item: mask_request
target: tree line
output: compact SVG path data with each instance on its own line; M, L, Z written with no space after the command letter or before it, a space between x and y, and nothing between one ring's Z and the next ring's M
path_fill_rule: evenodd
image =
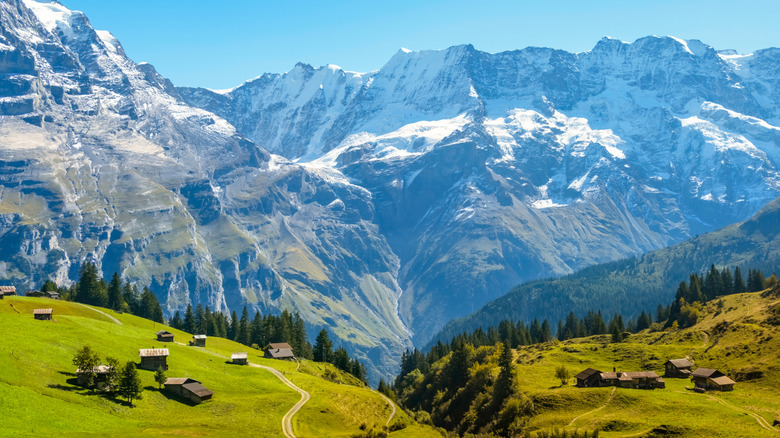
M114 273L110 282L106 282L99 274L97 267L92 262L87 262L79 269L79 280L68 287L59 287L54 281L48 280L41 286L41 291L59 292L61 299L86 304L107 308L120 312L129 313L164 324L163 310L155 294L145 286L140 294L135 284L127 282L123 283L118 274Z

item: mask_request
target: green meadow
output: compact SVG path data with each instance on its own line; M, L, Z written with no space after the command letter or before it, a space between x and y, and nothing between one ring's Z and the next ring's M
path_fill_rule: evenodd
M230 353L248 350L250 362L278 369L296 385L311 394L311 400L292 418L293 432L299 437L349 437L388 423L407 426L389 436L441 436L430 427L417 425L399 408L390 421L391 406L377 393L329 365L305 361L298 363L262 359L261 352L222 338L209 338L205 348L185 346L191 335L145 319L104 309L99 309L120 321L121 325L91 308L73 303L50 300L43 298L8 297L0 302L0 321L5 335L0 343L0 408L3 412L0 436L222 436L236 434L264 437L282 437L281 419L301 396L265 369L227 364ZM134 402L134 408L122 400L76 386L72 359L77 349L89 344L104 360L109 356L125 361L141 362L138 353L139 348L164 347L170 349L168 377L189 377L198 380L215 393L212 400L193 406L182 402L159 390L151 371L139 370L145 389L142 399ZM54 321L37 321L31 312L36 308L54 308ZM176 343L163 343L156 340L155 332L162 329L174 332Z

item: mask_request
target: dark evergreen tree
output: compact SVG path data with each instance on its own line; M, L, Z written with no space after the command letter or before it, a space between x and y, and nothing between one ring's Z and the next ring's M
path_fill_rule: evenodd
M331 362L333 354L332 348L333 344L329 338L328 333L325 329L322 329L316 338L314 347L313 348L313 357L314 361L319 362Z
M746 292L747 288L743 278L741 270L739 266L736 266L734 272L734 279L733 292L739 294L737 293L742 293Z
M170 326L178 330L184 330L184 322L181 317L179 311L176 311L171 321Z
M133 362L127 362L119 377L118 394L127 399L131 406L133 406L133 400L140 399L142 398L142 393L143 389L141 380L135 365Z
M239 328L239 319L234 309L231 314L231 319L230 324L228 328L227 334L227 338L236 342L238 338Z
M124 306L124 301L122 295L122 283L120 278L118 274L114 273L110 282L107 289L108 307L114 310L118 311L122 311Z
M247 345L251 345L251 329L247 307L244 305L241 318L239 322L239 327L238 342Z
M197 334L197 328L193 311L192 305L188 304L185 312L184 323L185 331L190 334Z
M348 352L342 347L337 347L333 353L333 357L331 363L339 369L346 372L351 373L352 369L352 364Z
M256 345L260 348L262 348L269 343L264 333L264 328L263 319L259 312L256 313L252 322L251 339L251 343ZM295 354L300 357L299 350L293 345L291 345Z

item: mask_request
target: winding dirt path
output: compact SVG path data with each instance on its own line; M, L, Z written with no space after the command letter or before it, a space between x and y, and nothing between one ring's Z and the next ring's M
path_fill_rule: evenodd
M247 364L251 367L264 369L272 373L283 383L300 394L301 398L284 416L282 420L282 428L285 438L297 438L293 431L291 422L292 418L311 398L310 394L293 383L281 372L273 368L267 366L251 363L251 362ZM205 353L227 360L229 358L208 350L202 347L193 347ZM178 342L175 342L176 344L186 346L186 344Z
M717 397L711 395L705 394L706 397L719 403L726 407L727 407L738 412L744 413L754 418L761 427L765 429L776 433L780 433L780 431L772 426L766 419L759 415L746 409L735 406L729 403L724 400ZM692 394L688 392L680 391L675 391L682 394L695 395L699 394Z
M390 416L387 421L385 425L385 426L389 426L392 420L396 414L397 410L395 403L393 401L383 394L377 391L373 391L375 392L387 402L390 406L392 410Z
M73 303L83 307L94 311L103 315L111 320L115 323L119 325L123 325L122 322L107 313L93 307L80 303L73 302Z
M567 426L572 426L575 421L582 417L598 411L602 409L607 406L607 405L612 399L614 395L617 388L618 387L613 387L613 388L607 401L600 407L591 411L589 411L578 416L573 419Z

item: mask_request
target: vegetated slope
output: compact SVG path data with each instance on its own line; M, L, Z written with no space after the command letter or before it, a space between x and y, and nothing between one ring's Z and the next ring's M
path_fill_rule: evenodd
M103 309L123 324L118 325L108 317L86 306L40 298L10 297L0 301L0 320L6 336L0 346L0 394L5 414L1 433L10 435L93 436L179 435L220 436L251 432L253 436L282 437L281 423L283 415L300 399L299 395L266 370L225 363L232 352L250 350L250 361L281 370L291 381L311 394L312 398L293 418L293 429L297 436L349 436L360 431L360 424L383 426L387 421L392 410L381 397L355 380L328 365L303 362L300 371L296 371L296 363L262 359L262 352L221 338L209 338L206 349L156 341L155 332L163 328L174 333L176 341L186 343L192 335L137 317ZM158 390L151 371L139 370L145 387L142 400L137 400L133 409L123 402L75 386L75 369L71 362L76 350L88 344L104 359L109 356L125 361L139 362L138 353L139 348L164 347L170 349L168 377L189 377L200 381L215 393L212 400L195 406L183 403ZM54 308L54 321L33 320L32 309ZM410 422L402 412L396 417L401 423ZM414 425L425 435L433 431ZM334 381L320 378L327 373Z
M610 334L518 347L514 354L518 386L534 407L525 416L524 431L531 433L556 429L590 431L599 430L601 436L653 436L742 437L777 436L780 430L771 426L775 420L780 420L780 400L775 396L780 382L780 286L772 290L724 296L704 304L698 323L691 327L677 331L672 329L653 331L649 329L627 336L622 342L612 343ZM556 368L564 366L574 375L589 367L602 371L653 371L662 376L666 360L686 357L693 361L694 367L715 368L737 381L733 392L710 391L705 394L694 393L689 379L665 378L665 389L644 390L623 388L575 388L573 378L564 386L556 376ZM436 382L451 369L452 353L430 367L430 372L424 376L416 370L404 377L405 390L397 389L401 402L421 404L421 393L432 408L434 423L438 412L447 412L449 400L437 396ZM484 379L485 368L495 367L495 347L481 347L473 353L466 391L473 380ZM494 370L483 387L488 387L497 378ZM478 396L471 399L473 405L480 405ZM439 422L450 419L437 418Z
M222 116L251 139L313 171L342 175L371 192L376 222L399 261L398 283L403 291L399 309L418 346L423 345L449 320L472 312L521 282L569 274L584 267L646 253L748 218L779 194L780 129L777 69L780 64L780 49L759 50L749 56L719 51L697 40L650 36L631 43L605 37L589 51L576 54L550 48L533 47L493 54L482 52L469 45L416 52L401 50L379 69L368 73L349 72L332 65L316 68L300 63L285 74L264 74L230 91L176 88L185 101Z
M646 254L640 257L590 267L561 278L527 283L516 287L505 295L493 301L469 316L451 321L433 339L447 340L456 335L480 327L496 326L503 319L530 321L535 318L557 321L564 318L568 312L573 311L580 316L589 310L601 310L606 315L620 313L627 317L636 317L642 310L654 312L658 304L666 305L672 301L679 281L686 280L690 272L704 272L713 264L717 267L738 266L763 270L768 276L780 266L780 198L771 202L749 220L694 238L682 243Z

